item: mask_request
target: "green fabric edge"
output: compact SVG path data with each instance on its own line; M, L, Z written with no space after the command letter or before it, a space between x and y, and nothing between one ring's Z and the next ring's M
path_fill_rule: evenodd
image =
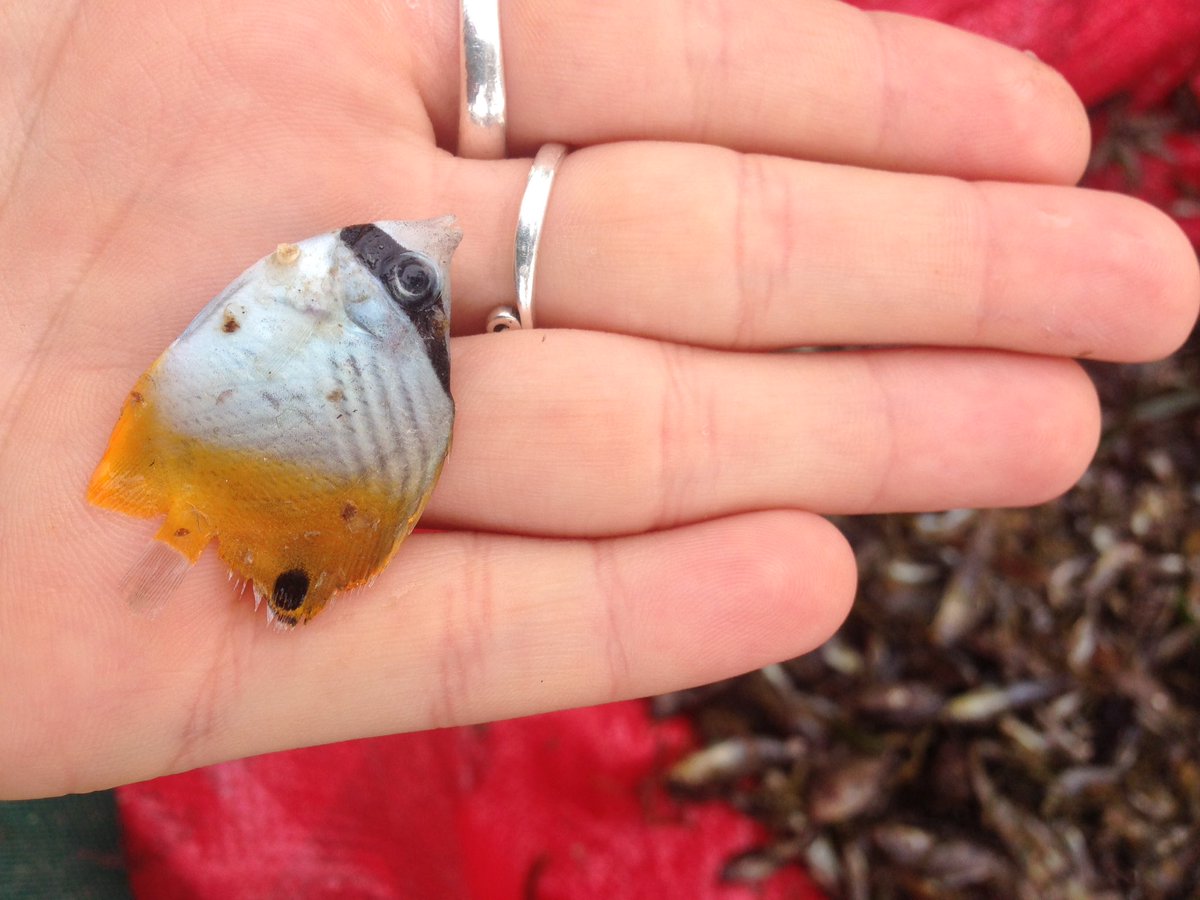
M120 839L120 828L114 791L41 800L0 803L0 898L19 900L43 898L93 898L100 900L131 897Z

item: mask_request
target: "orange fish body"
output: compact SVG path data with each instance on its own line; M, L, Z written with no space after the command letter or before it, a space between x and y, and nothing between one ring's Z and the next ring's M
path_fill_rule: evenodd
M204 309L133 387L87 491L90 502L141 518L166 515L155 542L130 573L126 587L134 603L154 606L168 595L213 537L219 539L219 554L235 576L249 582L275 622L288 627L316 616L334 593L366 583L386 565L423 512L449 448L454 407L449 390L449 262L461 235L448 218L421 222L383 222L346 228L279 249L250 268Z

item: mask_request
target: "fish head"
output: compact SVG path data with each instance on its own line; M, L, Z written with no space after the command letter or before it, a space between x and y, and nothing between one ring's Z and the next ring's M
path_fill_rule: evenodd
M338 234L338 245L335 251L335 268L340 274L336 290L329 295L341 303L345 316L355 325L389 344L403 345L414 333L427 343L432 340L446 341L450 319L450 262L462 235L451 216L416 222L386 221L345 227Z

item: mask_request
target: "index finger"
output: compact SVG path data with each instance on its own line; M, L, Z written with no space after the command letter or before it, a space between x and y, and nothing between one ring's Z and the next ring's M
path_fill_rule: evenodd
M576 146L612 141L645 139L704 142L740 150L914 172L936 172L964 177L1071 184L1081 175L1089 149L1089 128L1082 104L1061 76L1029 55L939 23L896 14L864 12L834 0L759 0L755 3L622 0L600 4L582 0L517 0L500 4L508 106L509 154L532 153L542 142L559 141ZM458 4L446 2L437 7L434 35L417 75L443 146L455 147L458 106Z

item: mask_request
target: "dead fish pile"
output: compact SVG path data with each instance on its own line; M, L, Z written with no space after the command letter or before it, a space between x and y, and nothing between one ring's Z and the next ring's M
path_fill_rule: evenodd
M729 861L723 877L737 882L759 882L784 865L799 864L834 897L1172 898L1200 896L1200 345L1195 338L1180 356L1149 366L1092 368L1106 408L1105 436L1096 462L1076 489L1059 501L1036 509L886 517L842 521L858 553L862 586L854 612L838 636L812 654L719 685L656 698L657 714L689 713L706 745L670 770L668 782L682 797L723 797L767 826L772 840Z

